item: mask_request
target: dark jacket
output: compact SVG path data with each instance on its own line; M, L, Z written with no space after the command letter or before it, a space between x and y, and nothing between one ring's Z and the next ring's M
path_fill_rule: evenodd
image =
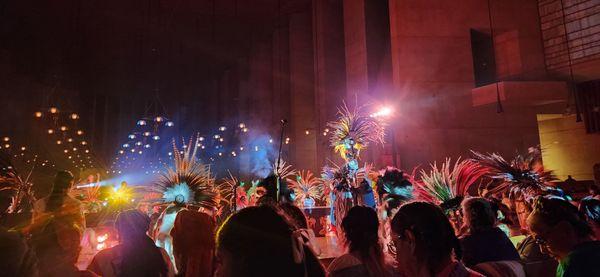
M462 262L469 267L485 262L506 261L520 261L520 256L512 243L503 231L496 227L485 231L474 232L465 236L460 239L463 255Z

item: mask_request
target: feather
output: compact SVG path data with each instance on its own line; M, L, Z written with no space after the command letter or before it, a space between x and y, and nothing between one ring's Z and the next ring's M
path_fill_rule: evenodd
M182 204L183 203L192 203L194 198L194 193L186 183L182 183L172 186L166 189L163 194L163 201L169 203L173 203L173 202Z

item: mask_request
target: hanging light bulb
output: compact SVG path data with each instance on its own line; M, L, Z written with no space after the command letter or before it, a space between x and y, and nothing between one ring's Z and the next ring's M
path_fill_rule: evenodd
M8 137L4 137L3 140L4 141L6 142L10 141L10 138Z
M135 143L135 145L140 146L143 144L141 143L143 142L139 141Z
M54 130L52 129L48 129L47 132L49 134L54 134Z
M87 145L87 142L85 141L81 141L81 145Z
M144 148L150 148L151 147L150 144L146 144L145 146L144 144Z
M221 126L219 129L219 131L226 131L227 128L225 126Z
M68 149L63 149L65 150L62 152L67 153L70 151Z
M199 141L203 141L206 139L203 137L199 137L198 139Z
M72 113L70 116L71 119L75 120L79 119L79 115L76 113Z
M61 140L57 140L56 143L57 145L61 145L62 143L62 141Z
M122 147L127 148L130 146L128 143L126 143L122 145Z
M38 111L36 112L34 113L36 114L34 114L36 118L41 118L42 116L42 112Z
M141 119L143 120L138 120L137 123L137 125L142 126L148 125L147 124L146 120Z
M51 107L49 110L50 113L55 114L59 111L58 110L56 107Z
M153 140L158 141L156 140L160 140L160 136L156 135L154 137L153 135Z
M243 123L241 123L237 126L241 129L242 129L246 127L247 126Z
M85 133L81 130L78 130L77 133L77 135L82 135Z
M171 121L167 121L165 125L168 127L173 127L174 125L175 124Z
M163 122L164 120L164 118L160 116L157 116L154 120L157 122Z
M86 148L85 153L89 153L90 152L88 148L87 150ZM89 157L88 156L88 158L89 158Z
M4 147L6 148L10 148L10 144L5 144Z
M24 147L23 145L20 149L22 150L20 151L25 151L26 149L25 145Z
M143 135L147 137L151 135L151 133L149 132L144 132Z
M69 142L73 142L73 139L72 138L68 138L67 141Z
M245 133L246 132L248 132L248 128L245 128L245 127L241 130Z
M73 151L77 151L77 148L75 147L73 147Z
M69 129L65 126L61 126L60 128L61 132L62 130L63 132L68 130Z

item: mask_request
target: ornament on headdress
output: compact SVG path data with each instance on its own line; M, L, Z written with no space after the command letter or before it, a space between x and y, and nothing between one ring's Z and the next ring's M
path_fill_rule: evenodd
M388 166L380 172L380 174L377 180L377 191L381 202L385 204L386 210L390 216L391 211L395 209L405 202L409 201L414 198L413 193L414 189L411 180L414 178L397 168Z

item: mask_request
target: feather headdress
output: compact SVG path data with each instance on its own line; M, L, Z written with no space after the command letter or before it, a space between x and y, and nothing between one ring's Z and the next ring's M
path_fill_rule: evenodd
M384 125L375 118L362 113L360 107L356 108L352 111L344 104L338 111L338 120L327 123L327 127L331 128L330 144L336 153L340 153L341 157L346 160L358 157L361 150L367 147L369 143L383 143L384 133Z
M289 188L295 192L296 198L295 200L297 204L302 205L306 199L311 198L314 200L320 200L323 196L324 190L322 182L317 178L314 177L312 172L308 171L301 170L298 175L295 176L295 178L288 178L287 181L289 184Z
M443 164L439 168L436 163L431 165L431 170L428 174L425 170L421 170L420 174L421 180L415 184L416 188L417 197L422 200L434 203L441 206L444 210L457 208L460 204L462 200L468 193L469 189L479 181L487 174L488 170L475 161L469 160L460 160L459 157L452 167L451 158L447 158Z
M412 177L395 167L387 167L381 171L379 178L377 180L377 188L379 197L384 204L385 202L388 212L398 207L402 203L411 200L413 197L413 186L411 181Z
M33 172L33 167L27 177L23 178L17 171L10 161L9 157L3 158L0 161L0 165L8 170L2 175L0 175L0 191L9 191L13 194L11 197L11 203L6 212L11 213L17 213L21 211L25 204L23 200L27 199L29 201L29 205L32 205L35 200L34 194L32 189L33 185L29 180Z
M175 202L179 204L183 204L199 206L204 208L213 209L217 207L217 193L214 184L209 165L203 164L196 158L197 146L200 143L198 137L195 142L191 138L187 146L185 144L181 152L173 140L173 148L174 166L168 168L160 177L154 188L154 190L162 195L161 202L166 203Z
M531 147L526 155L517 154L515 158L510 161L505 160L503 157L496 153L491 153L483 154L475 151L471 151L477 161L489 170L489 176L494 179L499 181L498 185L488 191L494 193L503 192L508 190L512 193L525 194L535 193L544 190L548 187L550 182L557 180L552 171L545 170L542 164L540 147Z

